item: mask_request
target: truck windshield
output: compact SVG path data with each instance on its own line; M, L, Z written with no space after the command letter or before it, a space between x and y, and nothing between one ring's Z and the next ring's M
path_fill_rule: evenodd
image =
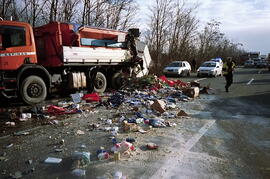
M0 26L0 31L2 38L2 48L16 47L21 46L25 46L26 44L25 32L25 28L24 27L12 26Z

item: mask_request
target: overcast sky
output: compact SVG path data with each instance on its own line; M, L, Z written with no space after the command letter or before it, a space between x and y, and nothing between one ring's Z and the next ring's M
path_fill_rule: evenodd
M222 23L220 30L226 34L226 36L234 42L238 42L243 44L243 48L248 51L260 51L262 55L270 53L270 0L186 0L187 3L199 3L199 7L196 11L196 14L202 25L214 18ZM147 20L147 15L149 15L147 6L149 6L156 0L137 0L139 4L140 10L140 28L144 27Z

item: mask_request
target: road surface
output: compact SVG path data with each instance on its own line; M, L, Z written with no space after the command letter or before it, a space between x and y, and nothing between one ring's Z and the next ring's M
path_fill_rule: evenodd
M162 167L166 172L159 170L152 178L159 176L166 178L270 178L270 72L265 69L248 69L238 68L234 75L234 82L229 93L225 93L225 82L223 77L203 79L200 79L201 84L208 85L216 91L215 99L209 104L206 111L210 112L207 117L203 116L197 116L203 120L207 121L190 140L178 150L183 150L183 154L178 156L179 162L165 166ZM184 78L184 80L190 81L191 79Z
M101 108L91 116L71 119L64 121L63 125L49 126L41 126L30 131L30 135L22 136L4 136L0 138L1 151L0 166L1 178L6 178L17 171L23 172L23 178L75 178L70 175L70 157L75 150L79 150L78 146L85 144L87 150L91 150L91 163L86 169L86 178L96 178L100 176L111 178L115 171L121 171L130 178L169 178L173 179L184 178L270 178L270 73L265 69L251 69L237 68L234 77L234 82L229 93L225 93L225 82L223 77L200 79L194 74L188 78L180 78L184 81L200 80L202 85L209 85L213 90L211 95L203 95L193 101L181 104L180 108L186 111L192 117L178 119L176 128L164 128L152 131L148 136L136 133L120 134L124 137L135 137L137 141L137 150L132 157L117 162L111 161L98 161L95 152L100 146L111 147L111 141L108 134L101 132L86 131L92 120L101 114L108 117L116 112ZM49 156L63 158L62 165L45 165L44 160ZM147 151L142 146L148 142L154 142L160 145L159 151ZM78 129L85 131L85 135L74 135ZM63 152L55 153L55 148L64 147ZM64 139L64 146L59 146L58 142ZM30 164L25 162L30 160L34 162ZM7 147L10 143L14 146ZM34 167L34 171L28 170Z

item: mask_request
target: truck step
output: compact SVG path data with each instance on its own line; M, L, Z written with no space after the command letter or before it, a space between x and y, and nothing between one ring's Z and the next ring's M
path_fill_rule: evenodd
M9 99L13 98L17 98L18 97L17 94L18 89L15 87L11 87L3 89L2 94L3 96Z

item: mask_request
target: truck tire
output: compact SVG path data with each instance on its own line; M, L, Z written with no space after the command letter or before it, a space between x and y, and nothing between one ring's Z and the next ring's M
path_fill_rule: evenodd
M101 93L103 93L106 89L107 85L107 81L105 75L101 72L97 72L96 77L94 81L94 92Z
M45 83L42 78L33 75L28 77L23 80L20 86L20 94L24 102L30 105L39 103L45 100L47 96L47 88Z

